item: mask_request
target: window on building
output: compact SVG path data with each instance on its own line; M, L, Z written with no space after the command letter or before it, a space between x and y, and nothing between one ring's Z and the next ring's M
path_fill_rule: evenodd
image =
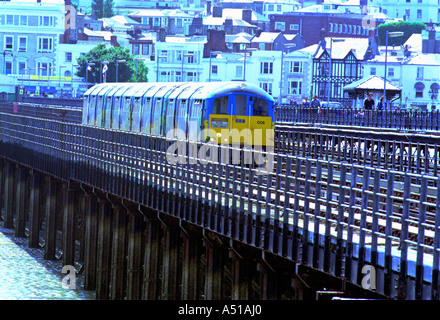
M370 75L376 75L376 67L371 67L370 71Z
M50 16L40 16L39 19L39 26L49 27L54 25L54 17Z
M142 54L144 55L148 55L150 54L150 50L149 50L150 48L148 44L144 44L143 46L142 44Z
M418 67L417 70L417 77L415 78L419 79L423 79L424 73L424 68L422 67Z
M302 93L302 82L297 80L293 80L295 81L289 81L288 92L288 94L297 95L301 95Z
M291 31L298 31L299 29L299 24L290 24L290 27L289 27Z
M179 28L183 26L183 24L182 19L178 19L180 18L176 19L176 27L180 27Z
M242 78L243 76L243 66L236 66L235 71L235 77L238 78Z
M176 82L180 82L183 81L181 76L181 72L180 71L176 71L175 74L175 76Z
M6 61L5 64L5 74L8 75L12 74L12 61Z
M302 64L302 62L298 61L293 61L291 62L290 63L290 72L293 73L302 73L303 69Z
M18 61L17 65L18 73L18 74L23 75L26 73L26 67L27 69L26 62L24 61Z
M21 15L19 21L21 26L22 25L28 25L28 16L25 16Z
M72 62L72 52L65 52L65 62Z
M265 91L270 95L272 95L272 83L260 83L260 88L261 88Z
M37 65L37 74L42 76L46 76L50 75L50 71L52 66L52 63L46 62L38 62Z
M14 23L14 16L12 15L6 15L6 25L13 25Z
M388 69L388 75L386 76L390 77L394 77L394 68L390 67Z
M282 11L282 7L279 3L277 6L277 11L280 12Z
M419 9L417 11L417 19L422 19L422 11L423 10Z
M260 73L265 74L272 74L273 72L273 62L261 62L260 67Z
M216 65L212 65L211 72L213 74L218 74L218 66Z
M276 30L285 31L285 22L275 22L275 28Z
M135 43L134 45L133 43L132 53L135 55L139 55L139 47L140 45Z
M418 98L423 98L423 91L425 87L425 85L421 82L417 82L414 87L416 92L415 93L415 97Z
M19 42L19 46L18 49L20 52L24 52L27 51L27 38L25 37L20 37L18 38Z
M187 54L186 59L187 57L187 61L185 62L190 63L196 63L196 59L195 52L191 51L190 50Z
M268 7L268 11L274 11L274 5L273 4L269 4Z
M53 38L49 37L38 37L38 52L52 52L53 48Z
M13 36L5 36L5 41L4 50L13 50Z

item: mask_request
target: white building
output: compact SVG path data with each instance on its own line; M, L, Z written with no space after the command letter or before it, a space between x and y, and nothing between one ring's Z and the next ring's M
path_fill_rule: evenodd
M426 23L430 21L436 23L440 23L440 9L438 0L372 0L371 3L381 8L382 12L392 18L404 20L414 22L421 22Z

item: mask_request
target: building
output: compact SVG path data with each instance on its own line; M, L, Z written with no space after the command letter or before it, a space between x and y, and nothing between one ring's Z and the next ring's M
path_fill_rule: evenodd
M56 58L56 53L60 44L63 40L65 31L65 5L64 0L47 0L42 3L39 1L10 0L12 1L0 1L0 46L3 48L2 53L2 61L1 74L10 76L17 79L18 83L25 84L24 80L28 80L33 76L40 76L59 75L57 71L59 64ZM32 91L38 90L34 84Z
M392 18L397 19L414 22L418 22L427 23L431 21L435 23L440 23L440 11L439 4L438 0L372 0L371 3L380 8L381 12Z
M365 60L370 58L371 47L373 46L374 38L367 39L363 38L325 38L323 42L303 49L303 51L313 53L312 84L312 95L317 95L320 100L329 101L338 101L346 105L351 105L348 96L344 96L343 87L362 78L363 76L363 70L362 66Z

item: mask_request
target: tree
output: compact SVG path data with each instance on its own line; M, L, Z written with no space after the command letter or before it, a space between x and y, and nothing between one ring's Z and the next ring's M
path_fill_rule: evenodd
M104 15L104 0L93 0L91 5L93 14L96 19L99 19L103 17Z
M404 44L412 34L416 33L419 34L426 28L425 24L417 22L399 21L400 22L382 24L378 26L378 33L379 41L380 45L385 45L386 41L385 36L386 38L386 31L390 32L394 32L398 31L403 32L403 35L399 37L388 37L388 45L393 46L399 46Z
M103 44L99 44L83 56L78 58L78 66L76 76L85 78L87 73L88 83L99 83L103 82L102 72L103 62L107 61L108 69L106 73L106 82L116 82L116 60L126 60L123 62L118 62L118 82L133 82L137 80L137 82L148 82L147 76L148 70L143 61L136 61L135 56L130 53L129 50L121 47L108 47ZM91 63L94 64L86 73L87 63ZM137 71L138 76L135 76Z
M104 0L103 9L103 17L105 18L109 18L113 16L114 16L113 8L114 4L113 0Z

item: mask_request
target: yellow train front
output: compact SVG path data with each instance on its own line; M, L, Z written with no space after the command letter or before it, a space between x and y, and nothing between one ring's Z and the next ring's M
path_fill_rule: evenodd
M262 89L252 84L244 82L218 82L196 83L178 82L180 83L107 83L99 84L89 89L84 95L83 118L83 124L127 131L199 141L255 147L260 146L266 147L273 145L273 98Z

